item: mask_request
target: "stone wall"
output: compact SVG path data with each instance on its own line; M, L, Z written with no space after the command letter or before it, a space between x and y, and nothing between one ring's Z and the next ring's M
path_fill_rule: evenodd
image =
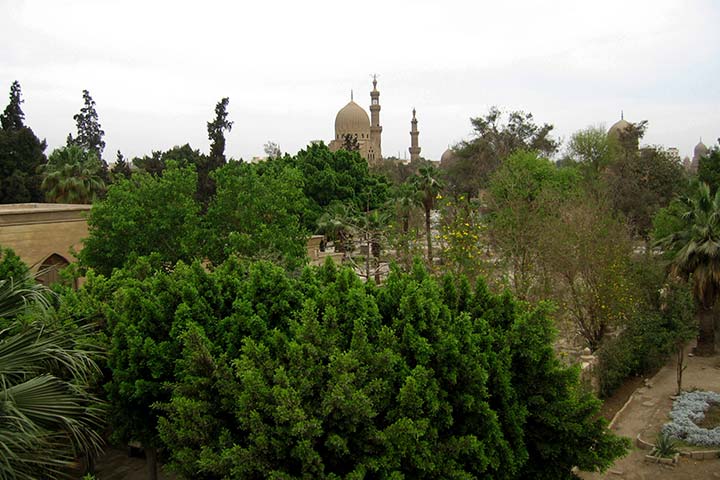
M82 240L89 233L85 217L91 205L56 204L48 204L30 203L23 204L0 205L0 246L13 249L22 260L29 265L32 271L37 271L43 263L53 255L57 255L71 263L76 259L71 250L79 251L82 247Z

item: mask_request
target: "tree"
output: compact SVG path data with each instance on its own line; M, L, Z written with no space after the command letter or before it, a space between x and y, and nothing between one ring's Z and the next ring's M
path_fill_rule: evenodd
M654 147L645 147L636 151L624 149L626 153L618 156L608 169L606 177L609 198L613 201L614 208L626 216L638 236L645 239L649 238L653 217L658 210L668 205L670 201L685 190L685 175L681 164L660 148Z
M67 136L67 146L76 145L89 152L93 152L98 159L102 161L102 154L105 147L105 143L103 139L105 132L102 130L97 112L95 108L96 103L92 98L88 90L83 90L83 96L84 104L79 113L73 116L77 127L77 136L73 138L72 133Z
M418 194L425 213L425 225L427 248L427 256L428 264L432 266L433 259L431 213L435 205L436 200L442 189L442 184L438 177L438 172L436 168L431 165L426 167L421 167L416 175L412 177L412 182Z
M41 187L45 193L47 201L55 203L71 203L90 204L105 192L105 184L102 178L102 165L93 152L87 151L75 145L55 149L50 156L47 164L43 166L43 179Z
M0 124L3 130L9 131L12 130L21 130L24 126L24 114L21 108L21 104L24 102L21 98L21 88L19 83L17 80L12 83L10 91L10 101L0 117Z
M41 178L37 171L39 166L46 162L44 151L47 143L38 139L30 128L24 125L24 115L21 109L22 103L20 85L16 80L11 86L10 97L10 102L0 117L2 128L0 128L0 203L13 203L40 202L44 198L40 188Z
M100 372L92 357L94 353L79 346L87 336L87 330L80 329L70 332L46 318L49 291L25 272L24 276L0 277L0 376L3 380L0 389L0 399L3 405L3 420L0 429L3 447L0 451L0 477L21 479L56 478L64 476L79 454L94 456L101 453L103 441L98 432L103 425L101 404L92 391L92 380ZM4 267L7 257L0 264L1 271Z
M305 212L306 200L302 192L302 182L299 172L289 167L280 167L261 173L256 165L232 162L217 170L213 176L217 184L217 192L209 206L204 221L206 256L216 264L220 264L231 254L246 258L271 260L292 269L304 264L307 254L307 234L302 225L301 217Z
M215 108L215 117L213 121L207 123L208 137L211 142L209 160L210 166L209 170L211 171L220 166L226 163L225 153L225 132L231 131L233 122L227 120L227 107L229 103L229 98L225 97L218 102Z
M136 257L154 254L165 264L175 264L179 259L191 260L201 254L197 243L201 238L199 234L199 206L195 200L196 182L197 177L192 168L179 168L171 162L161 178L142 172L137 172L129 179L121 179L109 187L106 198L94 204L88 218L88 236L84 241L84 248L79 254L82 266L92 268L105 275L110 275L114 269L133 262Z
M112 181L114 182L121 178L129 179L131 175L131 170L130 166L122 154L118 149L115 163L110 171Z
M696 315L699 328L697 351L698 355L712 355L715 351L715 313L714 308L720 295L720 190L712 196L709 185L701 182L695 186L695 190L692 195L681 199L682 208L680 217L682 221L674 232L657 240L656 244L662 247L671 256L670 273L692 281L694 298L696 302Z
M698 180L707 184L710 188L713 195L720 186L720 139L718 139L718 145L713 148L711 148L708 154L700 158L698 168Z
M503 123L503 113L496 107L492 107L486 116L470 119L474 130L473 138L462 142L454 148L456 159L447 170L447 180L449 188L457 194L465 194L467 198L475 197L480 189L486 186L490 176L509 155L518 150L536 151L545 156L550 157L557 151L558 143L549 135L553 129L551 124L535 125L532 114L519 111L509 112L507 119L507 123Z
M628 442L609 433L598 411L600 403L578 384L577 370L564 367L554 355L552 325L544 309L531 310L507 296L492 296L481 282L473 294L462 279L446 278L442 288L418 265L409 276L393 271L384 286L364 285L351 270L336 270L332 263L317 271L305 270L301 282L266 264L255 264L246 273L232 260L209 274L196 267L192 276L187 268L151 276L153 289L138 287L132 303L142 308L141 297L158 298L127 318L128 325L145 318L136 331L143 336L118 344L117 353L124 359L136 345L167 346L152 362L161 374L149 380L146 369L137 371L148 383L133 381L133 374L112 376L115 383L121 378L131 388L162 384L170 389L156 406L158 433L167 449L171 468L187 478L364 478L571 478L574 465L589 471L606 468L627 449ZM136 415L148 407L127 410Z
M278 158L282 156L282 152L279 145L276 142L268 141L263 147L265 154L268 158Z
M557 168L553 163L534 152L517 151L506 159L490 178L487 203L490 211L487 217L489 242L501 261L503 275L508 277L514 294L523 300L542 298L547 279L540 265L540 245L547 232L544 225L560 211L559 205L569 198L577 197L578 172L571 168Z
M356 152L360 150L360 143L359 145L357 134L353 134L347 133L342 136L342 149L349 152Z
M580 166L582 174L590 184L595 184L600 181L601 176L613 159L613 155L611 143L604 128L591 126L585 129L577 131L572 135L567 148L567 158L573 161Z

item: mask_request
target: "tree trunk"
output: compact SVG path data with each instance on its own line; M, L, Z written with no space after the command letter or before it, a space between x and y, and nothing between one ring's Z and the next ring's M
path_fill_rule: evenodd
M696 353L699 356L712 356L715 352L715 332L714 323L715 319L714 310L700 305L696 314L699 326L699 336L698 334Z
M148 475L148 480L158 480L157 455L157 450L153 447L146 447L145 450Z
M425 210L425 222L427 245L427 255L429 266L432 266L433 257L432 246L431 223L431 211L428 207Z

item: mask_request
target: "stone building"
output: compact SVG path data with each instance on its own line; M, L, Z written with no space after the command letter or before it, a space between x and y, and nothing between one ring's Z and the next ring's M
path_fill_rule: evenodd
M92 206L87 205L27 203L29 204L10 204L0 205L0 246L13 249L18 256L29 266L32 272L41 274L37 280L46 285L58 281L58 271L76 259L73 253L82 249L82 240L89 234L85 216Z
M380 93L377 88L377 79L374 75L372 84L373 88L370 93L370 115L358 104L354 100L352 91L350 102L343 107L337 114L335 120L335 136L329 143L330 151L336 151L342 149L348 141L352 142L356 141L359 153L370 165L379 163L382 159L382 134L383 128L380 123L380 116L381 106L379 100ZM411 123L411 142L410 151L411 159L418 159L421 150L418 144L418 135L416 113L414 108Z

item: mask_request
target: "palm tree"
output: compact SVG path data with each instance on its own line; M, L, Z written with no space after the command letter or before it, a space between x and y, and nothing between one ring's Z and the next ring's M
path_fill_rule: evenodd
M46 194L46 198L49 202L60 203L81 203L88 204L95 200L105 189L105 185L102 179L102 164L95 154L84 150L80 147L74 145L57 149L50 155L48 162L43 168L44 176L41 187Z
M433 254L432 245L431 222L431 212L435 204L436 199L442 188L442 184L438 178L438 172L436 168L432 166L424 166L419 169L417 174L412 178L412 182L418 194L425 213L425 225L427 245L427 256L429 264L432 265Z
M409 240L410 222L412 213L415 208L420 205L418 196L414 186L409 183L402 183L395 191L391 200L391 206L394 210L400 224L401 229L399 247L400 259L405 268L409 269L412 263L409 253Z
M65 477L79 455L97 456L100 452L103 442L97 431L102 424L98 400L92 395L89 385L99 370L89 352L77 347L76 343L87 331L81 328L78 336L68 335L67 330L40 319L26 325L15 318L36 309L41 317L47 306L47 290L30 276L22 279L0 279L0 419L0 478L28 479Z
M682 210L680 226L672 233L656 242L673 256L670 266L670 273L692 281L694 297L697 305L696 315L699 326L697 349L698 355L712 355L715 350L714 308L720 294L720 191L711 196L709 185L700 182L696 187L693 195L681 200Z

